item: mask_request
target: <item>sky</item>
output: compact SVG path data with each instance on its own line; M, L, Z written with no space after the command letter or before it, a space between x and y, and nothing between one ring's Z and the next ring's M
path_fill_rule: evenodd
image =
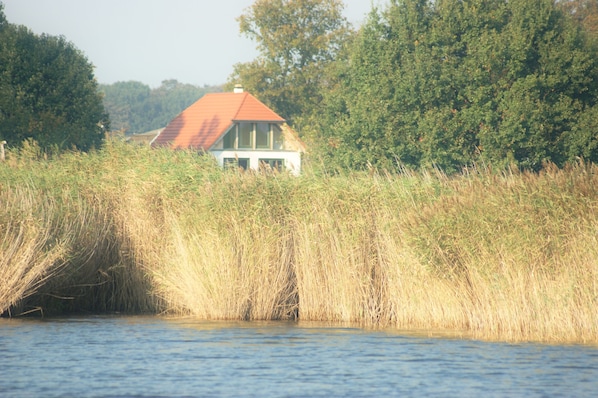
M4 12L9 23L26 26L36 34L62 35L84 53L90 63L94 65L96 78L100 84L111 84L118 81L139 81L156 89L163 80L172 79L199 86L224 84L231 73L235 64L252 61L258 54L256 43L240 34L237 19L255 0L0 0L4 5ZM373 6L385 5L388 0L344 0L346 18L355 26L359 26Z

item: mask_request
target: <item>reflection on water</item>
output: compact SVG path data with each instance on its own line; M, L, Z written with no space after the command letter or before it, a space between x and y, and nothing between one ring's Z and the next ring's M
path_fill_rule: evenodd
M0 319L0 397L117 397L121 396L174 397L218 396L246 397L259 396L327 396L502 396L594 396L598 390L598 347L493 343L457 338L430 338L422 334L402 334L326 325L277 322L265 323L217 322L151 317L89 317L39 321Z

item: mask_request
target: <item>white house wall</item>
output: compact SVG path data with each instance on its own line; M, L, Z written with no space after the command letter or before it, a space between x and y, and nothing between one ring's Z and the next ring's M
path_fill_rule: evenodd
M214 150L210 152L216 157L219 166L223 167L225 158L244 158L249 159L249 168L256 170L259 170L259 159L284 159L284 162L286 169L295 175L299 175L301 170L301 153L293 151L280 151L266 150L262 151L254 150Z

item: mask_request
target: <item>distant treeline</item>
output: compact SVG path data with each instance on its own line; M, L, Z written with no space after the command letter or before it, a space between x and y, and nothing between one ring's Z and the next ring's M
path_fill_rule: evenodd
M199 87L194 85L181 83L176 80L172 79L163 81L160 87L152 89L147 85L136 81L118 82L107 85L103 84L98 88L103 94L104 106L110 117L112 130L122 130L127 134L137 134L161 128L167 125L169 121L187 107L207 93L212 92L218 92L222 90L221 86L207 86Z

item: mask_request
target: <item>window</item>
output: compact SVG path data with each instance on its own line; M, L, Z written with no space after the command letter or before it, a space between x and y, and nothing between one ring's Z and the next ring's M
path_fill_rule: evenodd
M283 149L284 143L284 141L282 131L279 125L273 124L272 123L273 140L273 144L272 149L276 150L280 150Z
M223 149L234 149L235 147L235 143L237 126L235 125L223 138Z
M249 158L224 158L223 160L223 164L225 168L240 168L246 170L249 168Z
M256 123L256 149L270 149L270 125L267 123Z
M253 149L253 123L239 123L239 128L238 149Z
M260 167L260 169L282 171L283 169L284 163L284 159L259 159Z
M226 150L235 149L250 149L273 150L280 150L284 149L284 140L281 128L278 124L241 122L234 125L226 134L222 139L222 149Z

